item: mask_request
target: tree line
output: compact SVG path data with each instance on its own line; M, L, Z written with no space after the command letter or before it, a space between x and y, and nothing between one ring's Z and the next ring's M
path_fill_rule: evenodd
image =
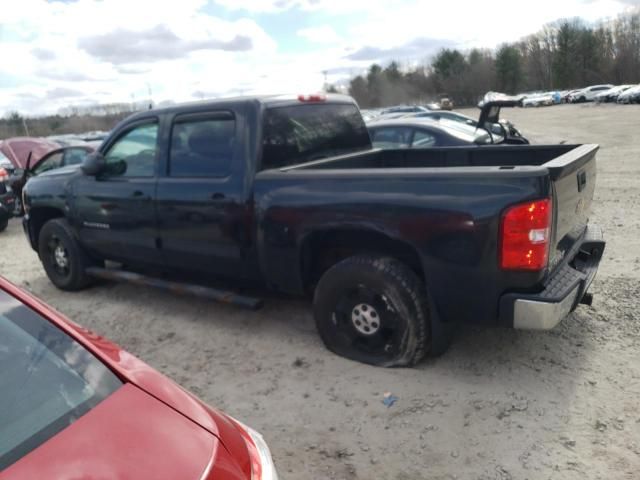
M640 82L640 8L621 15L614 20L590 26L579 19L565 19L546 26L538 32L516 42L503 44L494 51L486 49L463 51L456 49L442 49L429 64L409 69L402 69L399 63L394 61L384 68L377 64L371 65L366 74L357 76L350 81L349 92L358 102L361 107L372 108L407 103L425 103L446 94L458 105L472 105L477 103L487 91L497 91L514 94L519 92L539 90L560 90L578 88L600 83L624 84Z
M109 131L120 121L135 112L149 109L150 101L131 103L116 103L66 107L60 110L59 114L39 117L26 117L15 111L7 114L4 118L0 119L0 139L18 136L34 136L38 137L74 133L83 133L93 131Z

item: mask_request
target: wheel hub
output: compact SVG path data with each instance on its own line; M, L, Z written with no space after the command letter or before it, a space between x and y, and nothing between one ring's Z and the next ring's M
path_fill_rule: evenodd
M68 259L67 254L63 246L59 245L55 248L54 253L54 259L57 265L62 268L66 268L68 265Z
M352 311L351 317L353 325L358 332L364 335L374 335L380 328L380 318L378 313L375 308L370 305L365 303L362 303L355 306Z

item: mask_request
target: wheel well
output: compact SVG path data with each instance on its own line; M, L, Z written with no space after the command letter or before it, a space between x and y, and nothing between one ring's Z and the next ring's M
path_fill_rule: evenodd
M398 259L407 265L424 281L424 272L420 258L414 247L402 241L396 240L384 234L375 231L363 230L333 230L312 234L305 242L302 249L301 258L302 279L305 289L308 290L317 283L320 278L330 267L347 258L359 254L372 254L388 256Z
M36 249L40 232L45 223L52 219L64 217L64 213L58 209L50 207L40 207L42 208L33 209L29 212L30 222L33 238L36 243Z

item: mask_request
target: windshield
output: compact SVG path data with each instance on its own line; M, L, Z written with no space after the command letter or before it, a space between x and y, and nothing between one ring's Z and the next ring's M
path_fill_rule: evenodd
M291 166L322 158L371 149L371 143L367 129L357 107L352 104L304 104L294 106L273 108L266 110L263 139L262 170Z
M78 343L51 323L0 290L0 471L12 464L65 428L90 410L120 387L121 383L117 377Z

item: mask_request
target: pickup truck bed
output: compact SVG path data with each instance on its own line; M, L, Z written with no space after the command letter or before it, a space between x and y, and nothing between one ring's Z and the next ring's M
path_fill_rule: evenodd
M424 150L382 150L327 159L288 168L258 173L255 181L256 203L263 225L269 225L270 231L281 229L296 242L279 249L277 255L267 250L261 255L265 262L262 268L278 289L295 292L301 289L306 279L293 276L290 266L299 254L294 243L313 242L318 236L316 225L324 224L328 230L344 232L342 243L349 242L350 236L366 243L366 237L359 238L359 231L371 232L370 241L375 251L376 238L404 239L418 255L404 260L424 277L432 298L434 310L445 323L463 322L490 325L514 326L514 318L504 312L510 308L499 298L508 291L541 292L550 279L574 258L570 255L585 239L588 214L595 185L595 163L596 145L553 145L549 146L503 146L476 148L448 148ZM506 272L498 266L500 217L506 206L548 197L553 198L554 217L548 270ZM305 199L291 193L305 191ZM579 192L578 176L585 184Z
M89 285L86 269L107 260L170 270L185 270L218 277L256 280L271 289L297 295L313 293L314 314L321 338L332 352L379 366L413 365L427 352L440 352L447 343L450 326L461 323L544 329L553 327L583 299L605 248L600 229L588 223L596 176L596 145L511 145L372 151L367 130L352 100L342 96L233 99L171 107L137 114L117 127L95 155L89 157L81 169L61 169L30 179L25 189L25 231L52 281L62 289L76 289ZM206 174L213 164L216 173Z

